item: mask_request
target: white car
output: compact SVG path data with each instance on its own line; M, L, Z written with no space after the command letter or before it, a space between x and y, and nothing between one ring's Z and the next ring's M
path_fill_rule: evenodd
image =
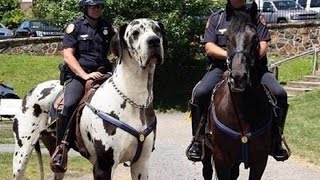
M320 20L320 13L316 12L317 11L307 10L305 9L299 4L294 0L258 0L257 4L260 11L263 15L266 22L269 23L287 23L302 22L306 22L311 21Z
M312 10L317 12L320 13L320 0L296 0L296 2L297 2L303 7L307 10Z
M0 24L0 39L4 39L13 38L14 36L14 35L13 31L7 28L1 23Z

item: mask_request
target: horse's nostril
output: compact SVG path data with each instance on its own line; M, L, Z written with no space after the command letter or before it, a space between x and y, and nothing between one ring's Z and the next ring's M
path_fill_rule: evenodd
M149 38L147 41L148 45L151 46L159 46L160 44L160 39L157 37L151 37L153 38Z

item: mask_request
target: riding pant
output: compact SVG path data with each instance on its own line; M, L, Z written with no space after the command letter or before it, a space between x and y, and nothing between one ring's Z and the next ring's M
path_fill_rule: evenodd
M192 103L198 106L202 115L207 113L208 108L212 91L217 84L223 79L223 74L225 70L224 68L217 67L207 72L196 86L193 92ZM280 107L286 107L287 105L287 94L283 87L279 84L277 80L273 74L267 71L268 72L263 73L261 79L261 83L267 85L275 97L277 101L277 106Z

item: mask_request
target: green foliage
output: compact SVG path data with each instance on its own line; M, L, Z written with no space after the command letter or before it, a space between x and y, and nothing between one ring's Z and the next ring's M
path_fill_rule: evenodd
M192 88L201 77L205 71L205 61L199 61L204 59L201 54L200 41L200 35L204 33L204 28L206 23L207 17L211 14L210 9L214 7L213 1L209 0L178 0L174 1L160 0L149 0L141 1L131 0L125 1L107 0L104 12L107 19L112 20L115 25L119 26L135 18L146 17L159 21L164 24L166 34L166 38L168 41L168 47L166 51L165 63L156 70L155 86L154 90L156 99L156 105L164 110L170 108L175 108L181 110L185 110L187 107L187 101L190 97Z
M55 22L59 27L63 27L66 23L71 21L82 14L79 10L78 2L80 1L76 0L63 0L59 1L45 0L34 0L32 10L36 18L49 19Z
M6 0L0 0L0 22L1 22L7 26L11 25L9 26L15 27L25 18L26 18L23 13L20 9L20 7L18 3L18 1Z

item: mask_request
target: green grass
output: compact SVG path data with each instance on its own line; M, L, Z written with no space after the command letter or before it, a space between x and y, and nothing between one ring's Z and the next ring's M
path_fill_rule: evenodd
M303 76L312 74L313 61L313 57L311 56L304 56L306 57L299 58L292 61L287 62L282 64L279 68L279 74L278 79L282 84L286 84L286 82L293 80L298 80L302 78ZM270 61L278 61L283 59L272 57L269 59L274 59Z
M92 166L90 162L84 158L79 156L70 156L68 160L68 169L65 175L66 179L69 177L81 177L89 173L91 173ZM1 179L12 179L12 161L13 153L1 153L0 156L1 156L0 161L0 173ZM40 179L40 174L39 165L36 154L34 153L33 153L27 167L25 175L25 179L27 180L31 180ZM53 174L49 166L49 156L43 154L43 160L45 176L45 179L53 179Z
M0 144L13 144L14 142L13 133L12 128L8 129L6 128L1 128L0 133Z
M295 97L289 99L290 106L287 120L285 130L286 135L294 154L298 155L306 159L310 162L319 166L320 164L320 122L319 124L320 110L319 112L320 107L319 103L320 91L314 91Z
M58 64L63 62L62 57L58 56L40 56L18 55L10 55L0 54L0 65L1 69L0 74L0 82L9 85L13 87L15 91L19 96L21 98L25 96L29 90L30 90L38 84L47 80L54 79L59 79L59 75Z

